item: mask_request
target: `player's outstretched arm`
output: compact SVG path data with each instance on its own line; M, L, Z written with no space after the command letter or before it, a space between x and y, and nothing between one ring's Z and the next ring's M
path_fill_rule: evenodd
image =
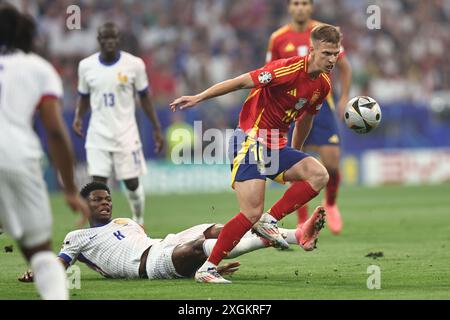
M68 134L68 130L63 120L58 100L54 99L48 99L43 101L39 108L40 110L40 116L47 135L49 146L50 155L53 162L62 179L66 201L70 208L75 211L79 211L82 213L83 217L79 224L85 224L89 215L89 210L84 200L79 196L77 188L74 182L74 178L73 169L74 159L71 142Z
M338 102L337 109L338 115L340 119L343 119L344 110L347 103L349 99L349 96L352 78L352 71L350 63L345 55L337 61L336 65L339 70L339 79L341 90L341 94L340 98Z
M304 143L309 134L312 127L313 121L315 116L307 112L306 112L296 121L295 125L292 138L292 147L298 150L302 150L303 148Z
M243 89L253 88L254 84L252 79L249 73L245 73L235 78L224 81L214 85L201 93L193 96L183 96L174 100L170 105L173 112L175 112L177 108L182 109L190 108L201 102L209 99L227 94L238 90Z
M77 99L76 105L75 116L72 124L72 128L76 134L80 137L83 137L82 129L83 127L82 119L88 110L90 106L90 99L89 95L79 95Z
M162 131L161 126L154 107L148 92L143 93L145 94L140 94L141 105L144 111L152 124L153 128L153 136L155 143L155 152L160 153L164 146L164 140Z

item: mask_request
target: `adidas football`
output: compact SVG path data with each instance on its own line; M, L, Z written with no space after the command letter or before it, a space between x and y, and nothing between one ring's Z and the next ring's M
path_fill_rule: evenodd
M364 134L369 132L374 129L379 125L382 116L381 109L377 101L370 97L366 96L358 96L351 99L347 104L345 108L344 115L344 119L347 126L348 127L357 133Z

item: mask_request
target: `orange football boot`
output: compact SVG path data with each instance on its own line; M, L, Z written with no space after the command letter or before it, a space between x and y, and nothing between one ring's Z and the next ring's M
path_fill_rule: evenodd
M329 204L324 203L324 206L327 213L326 217L329 230L335 235L337 235L341 233L343 227L343 223L341 215L339 210L336 204L332 205L327 205Z
M315 249L317 241L320 231L324 226L325 222L325 216L326 216L324 207L318 206L314 211L310 218L300 227L295 235L300 237L299 245L306 251L311 251Z

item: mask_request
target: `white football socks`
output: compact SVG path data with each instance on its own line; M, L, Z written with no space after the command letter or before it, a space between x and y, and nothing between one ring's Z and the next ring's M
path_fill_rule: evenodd
M206 271L210 268L217 268L217 265L216 265L211 262L207 260L206 260L204 264L197 270L200 271ZM214 247L215 242L214 242L211 247L209 253L211 252L213 247ZM218 239L210 239L215 241Z
M144 225L145 198L145 194L143 186L141 182L139 182L139 186L138 187L135 191L131 191L127 189L126 190L126 194L132 213L132 219L136 222L141 225Z
M244 254L260 249L265 248L266 246L264 241L260 238L256 236L248 236L241 239L240 241L227 256L224 257L224 259L232 259ZM205 255L209 256L210 255L217 240L218 239L206 239L203 244L203 248Z
M253 234L249 230L243 237L234 249L224 258L227 259L232 259L244 254L260 249L267 247L267 242L261 238ZM280 232L289 244L298 244L299 242L296 235L296 229L289 229L279 228ZM209 256L211 253L217 240L218 239L206 239L203 244L203 248L205 255Z
M288 244L298 244L299 242L299 240L297 238L296 233L297 229L289 229L279 228L279 231L285 239Z
M69 296L67 285L67 277L63 266L54 253L50 251L42 251L33 255L30 262L32 270L34 274L34 282L41 297L45 300L68 300Z
M237 245L224 259L232 259L244 254L260 249L268 247L267 242L258 236L249 231L243 237ZM289 229L279 228L280 233L284 236L286 241L290 244L298 244L299 242L296 235L296 229ZM210 255L218 239L206 239L203 244L203 250L206 256ZM207 260L198 270L206 270L211 267L218 267ZM270 219L272 217L267 217Z

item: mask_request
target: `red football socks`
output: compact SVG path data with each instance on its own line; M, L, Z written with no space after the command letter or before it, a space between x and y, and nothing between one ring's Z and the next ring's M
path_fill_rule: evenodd
M250 230L253 225L242 213L239 213L227 223L224 226L220 233L216 243L208 259L208 261L218 266L221 261L239 242L246 232Z
M333 174L330 174L328 183L326 187L326 201L327 205L333 206L335 204L338 190L340 182L340 175L339 171L338 171Z
M301 225L305 222L307 221L308 217L308 205L306 204L298 209L297 210L297 225Z
M275 219L280 220L285 216L302 206L318 195L318 192L313 189L310 184L306 181L297 181L291 184L291 185L278 202L270 209L270 213Z

